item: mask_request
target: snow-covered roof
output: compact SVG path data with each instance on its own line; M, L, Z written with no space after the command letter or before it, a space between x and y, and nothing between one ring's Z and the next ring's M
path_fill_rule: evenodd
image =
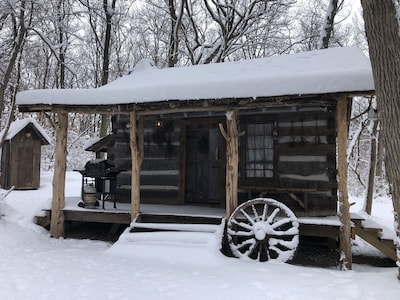
M5 140L10 140L13 138L27 126L31 123L40 137L41 136L43 140L45 143L43 144L51 144L51 139L45 131L38 123L35 119L31 118L26 118L24 119L23 119L12 122L6 136ZM0 137L3 136L5 130L3 129L0 133Z
M102 138L98 137L93 137L89 139L84 143L83 149L84 148L86 150L94 145L100 141L101 141Z
M183 100L268 97L290 95L317 94L348 92L365 92L374 90L374 85L370 61L358 47L345 47L313 51L265 58L213 64L159 69L147 60L141 61L126 75L100 88L88 89L77 89L31 90L18 93L17 98L17 105L103 105L126 104L173 100Z
M108 136L100 137L93 137L86 141L83 148L87 151L99 152L106 152L108 147L108 145L110 142L110 135L106 135Z

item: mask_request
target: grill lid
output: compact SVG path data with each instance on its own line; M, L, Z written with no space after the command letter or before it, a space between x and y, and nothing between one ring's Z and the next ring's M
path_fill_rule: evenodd
M114 177L118 175L124 169L116 168L112 162L106 159L92 159L94 160L89 160L85 165L84 169L80 169L78 170L82 175L92 177Z

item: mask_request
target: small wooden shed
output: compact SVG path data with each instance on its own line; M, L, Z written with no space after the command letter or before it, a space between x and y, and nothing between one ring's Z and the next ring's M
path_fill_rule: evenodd
M50 144L50 138L39 124L33 118L28 118L13 122L10 127L7 133L2 151L1 160L1 187L5 189L9 189L13 187L16 189L36 189L40 187L40 173L41 151L41 146Z

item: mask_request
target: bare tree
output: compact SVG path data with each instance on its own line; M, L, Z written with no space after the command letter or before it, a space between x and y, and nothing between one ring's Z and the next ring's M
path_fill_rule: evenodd
M290 0L267 1L255 0L242 1L226 0L212 1L204 0L204 4L207 14L212 19L215 34L210 35L211 46L209 47L194 44L194 47L202 49L197 56L197 62L203 63L218 62L222 62L232 54L245 46L253 43L255 38L260 38L259 34L261 29L271 29L275 26L280 26L282 30L286 25L287 20L283 17L288 14L289 9L294 2ZM274 36L267 36L272 40ZM193 27L193 30L199 30ZM263 32L268 34L268 31Z
M386 170L388 179L391 189L394 210L397 253L398 258L397 263L399 270L398 278L400 279L400 176L399 164L400 166L400 156L398 150L400 147L400 121L399 117L400 111L400 87L399 83L400 79L400 29L399 10L400 2L397 0L383 0L379 1L371 0L361 0L363 11L370 56L375 84L376 93L378 104L379 117L381 124L381 131L384 138L386 153Z
M139 6L135 7L135 12L131 22L130 23L130 32L136 32L133 36L132 45L130 48L133 56L132 64L142 58L147 58L153 60L155 64L160 67L168 66L169 48L169 40L171 36L166 29L171 28L169 15L166 10L156 5L149 1Z
M124 17L130 12L131 1L103 0L101 4L97 1L83 0L79 0L84 10L86 18L83 22L91 28L83 38L84 43L87 49L82 50L87 53L86 57L90 61L91 69L90 73L94 79L92 82L94 87L98 87L107 84L111 78L116 78L119 74L114 73L113 68L122 72L119 63L124 60L121 54L126 52L122 44L127 36L121 32L127 21ZM99 135L102 137L106 135L110 126L108 116L99 116Z
M289 24L288 11L295 2L291 0L247 0L243 1L225 0L212 1L208 0L199 1L181 0L167 0L163 1L149 1L150 5L157 9L159 20L168 20L169 24L168 37L160 35L164 40L162 44L168 47L167 54L168 66L174 66L178 64L204 64L214 62L221 62L227 59L237 59L245 57L252 58L266 56L281 52L276 48L281 48L285 41L289 45L289 40L285 36ZM143 9L143 13L146 13L147 9Z
M180 3L178 7L176 1L172 0L168 0L168 4L170 19L170 35L168 53L168 67L174 67L178 62L179 56L180 32L182 24L183 15L184 11L185 3L188 3L185 0L179 1Z
M291 32L292 50L297 51L307 51L332 47L340 47L355 43L353 37L354 26L353 22L343 22L350 19L350 7L349 3L343 0L335 0L337 5L332 4L332 0L317 0L307 1L303 0L300 8L295 9L292 14L295 24Z
M338 1L340 0L330 0L329 3L326 15L325 22L321 31L319 46L320 49L328 48L329 47L329 43L334 31L335 17L338 12L343 4L345 0Z
M10 107L8 120L5 125L4 133L0 138L0 149L2 148L6 135L13 117L15 102L15 96L16 86L12 87L10 84L12 80L13 73L15 73L15 68L19 59L26 38L27 30L25 22L29 23L31 19L32 8L33 4L29 1L20 1L20 6L13 6L8 1L8 6L6 11L11 21L12 27L11 34L12 32L11 45L11 49L9 53L8 62L4 70L2 70L3 79L0 83L0 116L1 118L5 107L6 95L7 89L11 89L12 93L11 94L12 102ZM2 18L8 18L4 14Z
M105 16L105 33L103 51L101 79L101 85L104 85L108 83L109 77L110 57L111 39L112 25L113 27L112 19L115 12L116 0L111 0L111 3L108 2L108 0L103 0L103 8ZM107 135L107 131L109 126L109 117L106 115L102 115L101 118L100 132L99 133L100 137L103 137Z

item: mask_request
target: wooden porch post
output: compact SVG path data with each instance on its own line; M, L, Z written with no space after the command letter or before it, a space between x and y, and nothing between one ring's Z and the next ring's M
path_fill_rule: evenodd
M64 233L64 214L62 210L65 206L65 185L66 167L67 145L68 113L64 112L60 113L57 113L58 121L56 125L56 134L55 157L54 172L53 177L52 206L51 215L50 232L52 237L57 238L62 237Z
M347 151L348 129L348 99L343 97L338 100L337 107L337 113L338 157L338 174L339 206L339 217L342 224L340 231L340 249L341 253L340 258L340 265L342 270L352 270L351 234L350 213L350 207L348 199L347 174Z
M139 128L139 138L137 142L136 127L136 111L132 111L130 114L130 143L132 164L131 183L131 222L136 216L140 210L140 172L141 164L143 157L143 147L144 123L143 116L140 117Z
M369 216L370 214L371 216L374 190L374 186L376 173L377 159L377 141L378 129L379 121L376 119L371 119L371 122L373 122L372 131L371 143L370 150L370 159L369 164L370 170L369 168L368 182L366 202L365 210Z
M226 153L226 217L229 218L233 211L238 205L238 164L239 160L238 151L238 142L237 115L236 111L227 111L226 114L227 129L226 133L220 125L221 132L226 140L227 144Z

